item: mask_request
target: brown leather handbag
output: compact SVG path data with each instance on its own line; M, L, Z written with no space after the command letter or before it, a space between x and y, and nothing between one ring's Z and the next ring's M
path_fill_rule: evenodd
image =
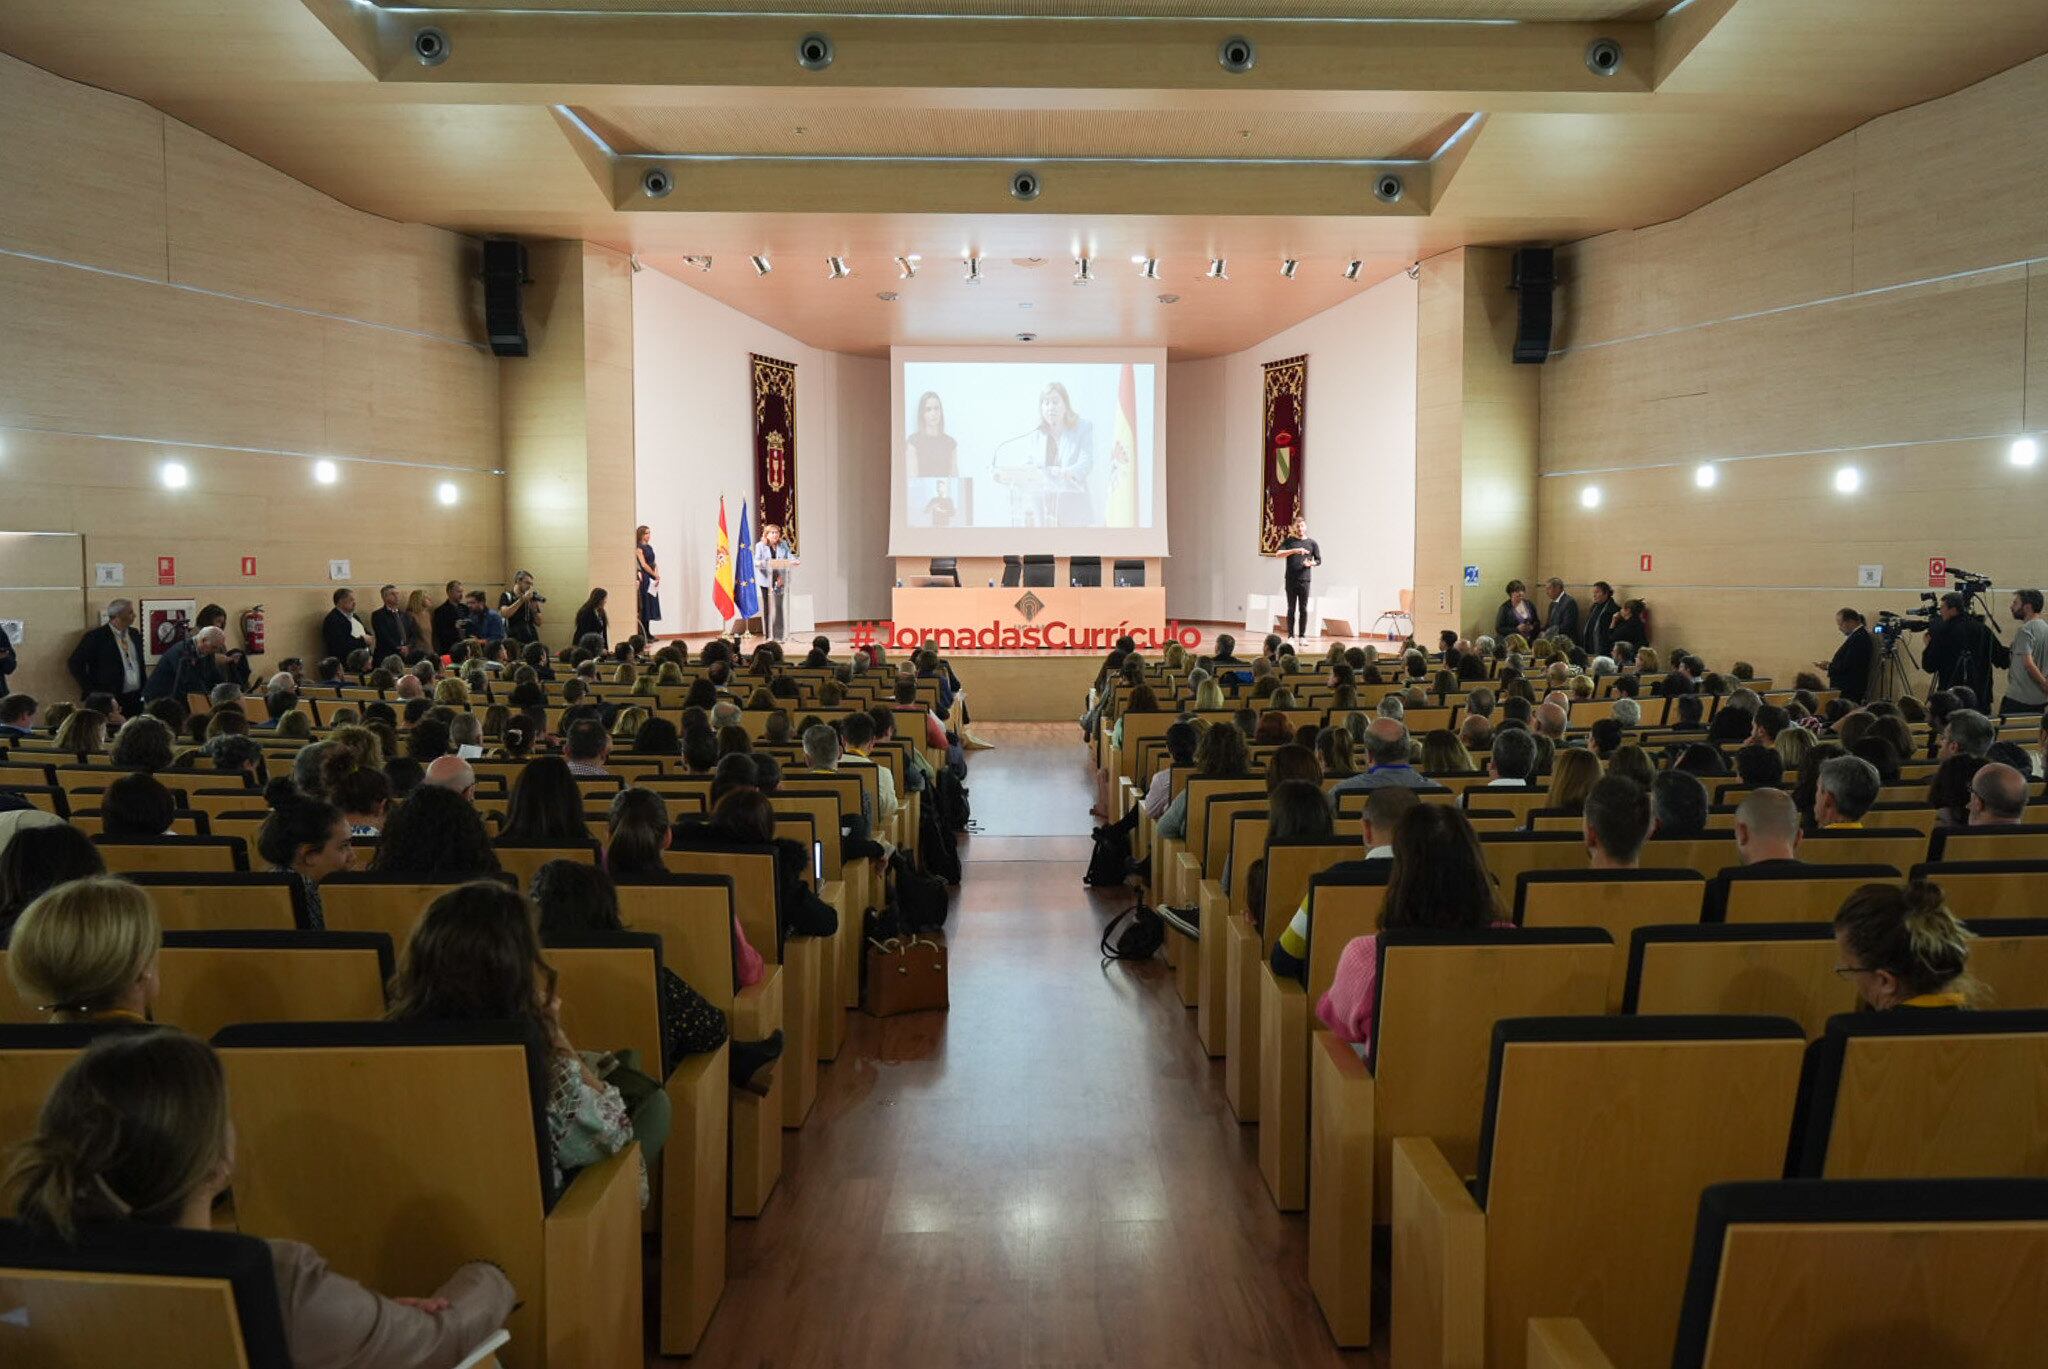
M871 938L867 944L865 1011L872 1016L885 1017L912 1012L949 1008L948 951L943 941L927 934L879 941Z

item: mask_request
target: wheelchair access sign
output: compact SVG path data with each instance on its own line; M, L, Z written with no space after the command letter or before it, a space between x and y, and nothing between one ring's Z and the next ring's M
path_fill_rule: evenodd
M1480 567L1476 565L1466 565L1464 569L1464 585L1468 587L1477 587L1480 583Z

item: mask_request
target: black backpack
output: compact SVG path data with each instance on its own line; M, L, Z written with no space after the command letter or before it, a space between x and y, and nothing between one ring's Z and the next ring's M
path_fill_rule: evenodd
M921 863L926 870L946 883L956 885L960 882L962 873L954 832L943 821L936 803L928 802L922 806L918 842L918 851Z
M1083 883L1091 887L1120 886L1126 883L1132 869L1130 841L1126 833L1113 825L1102 825L1094 829L1094 845L1089 864L1083 876Z
M1117 916L1104 930L1100 949L1105 959L1122 960L1148 960L1156 956L1164 945L1167 929L1164 919L1149 906L1139 902ZM1121 932L1116 929L1128 922Z
M971 823L971 810L968 799L968 788L962 779L951 768L943 767L938 770L933 794L942 824L951 832L965 831Z
M944 927L949 911L948 887L943 880L915 868L901 851L891 856L891 866L894 872L896 897L893 910L899 916L902 931L915 933Z

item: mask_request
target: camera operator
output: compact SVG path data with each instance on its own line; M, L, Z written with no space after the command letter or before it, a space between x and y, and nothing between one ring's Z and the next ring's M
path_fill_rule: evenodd
M515 572L511 587L501 594L498 612L506 623L508 638L523 644L538 641L542 607L547 600L536 591L533 574L523 569Z
M1930 690L1968 687L1977 709L1990 710L1993 653L1997 646L1987 624L1969 614L1966 594L1951 590L1940 596L1921 661L1931 677Z
M1994 664L2007 668L2006 693L1998 708L2001 715L2027 714L2038 715L2048 704L2048 619L2042 618L2043 594L2037 587L2014 591L2010 612L2018 627L2009 646L1996 646L1990 658Z

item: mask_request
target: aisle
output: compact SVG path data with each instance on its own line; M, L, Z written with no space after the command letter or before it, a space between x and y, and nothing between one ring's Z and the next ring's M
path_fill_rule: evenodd
M819 1105L803 1131L786 1133L786 1174L762 1219L733 1225L729 1285L695 1362L774 1366L1247 1365L1372 1364L1332 1349L1304 1282L1305 1219L1276 1214L1256 1174L1252 1132L1235 1123L1222 1099L1220 1067L1203 1058L1162 963L1155 970L1099 965L1098 934L1122 899L1092 894L1079 883L1087 852L1089 778L1072 725L988 726L999 749L974 755L969 789L981 833L962 844L968 870L950 925L953 1006L949 1014L880 1022L855 1013L846 1051L822 1072Z

